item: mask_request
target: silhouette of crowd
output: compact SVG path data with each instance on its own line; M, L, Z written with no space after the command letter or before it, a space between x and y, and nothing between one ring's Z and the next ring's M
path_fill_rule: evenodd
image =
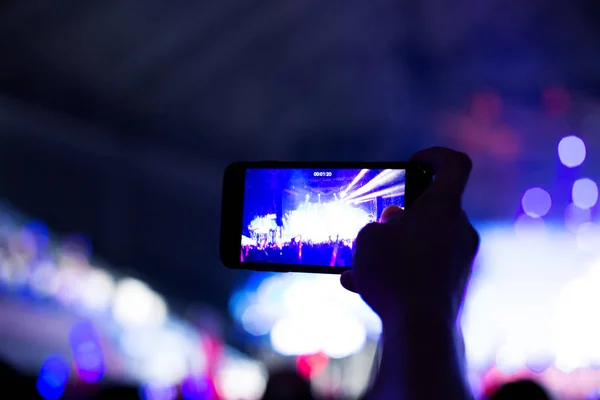
M314 243L311 241L304 242L293 240L281 245L276 243L249 245L244 246L242 256L245 262L275 263L280 264L297 264L308 265L329 266L348 267L352 265L352 242L349 240L330 240L326 242L318 243Z

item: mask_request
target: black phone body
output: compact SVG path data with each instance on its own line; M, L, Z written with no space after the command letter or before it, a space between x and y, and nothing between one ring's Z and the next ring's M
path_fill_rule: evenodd
M430 185L433 175L426 167L410 162L269 162L240 162L229 165L224 172L220 240L220 259L225 266L234 269L283 272L304 272L338 274L350 269L355 239L358 231L368 223L378 221L383 209L390 205L397 205L403 208L409 208L418 196Z

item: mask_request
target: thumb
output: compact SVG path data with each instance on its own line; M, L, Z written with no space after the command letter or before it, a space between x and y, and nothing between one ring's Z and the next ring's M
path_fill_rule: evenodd
M383 210L383 211L380 217L380 223L386 223L396 219L401 216L404 210L400 207L396 205L392 205L387 207Z
M340 282L342 286L343 287L347 290L351 292L358 293L357 290L354 280L352 271L347 271L343 272L340 278Z

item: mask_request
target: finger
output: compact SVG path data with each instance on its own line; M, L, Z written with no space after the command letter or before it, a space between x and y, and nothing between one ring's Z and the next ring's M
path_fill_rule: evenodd
M466 187L472 168L472 162L469 156L464 153L441 147L432 147L416 153L410 159L411 162L416 162L427 166L433 170L435 178L432 184L421 197L433 196L438 197L443 197L451 201L455 200L459 202Z
M343 287L347 290L358 294L357 290L352 271L346 271L344 272L343 272L340 278L340 282L342 286Z
M464 236L462 240L467 244L467 249L464 256L467 257L460 263L465 266L458 272L460 273L461 301L464 300L472 272L473 266L480 244L480 236L476 229L472 225L469 221L467 216L463 210L462 217L464 220Z
M396 219L401 216L404 210L400 207L396 205L392 205L387 207L386 207L381 214L379 222L382 223L386 223Z
M369 223L360 230L356 239L356 244L354 248L353 263L354 272L358 272L368 266L376 265L381 262L385 258L385 254L391 242L390 234L394 231L389 224L373 223Z

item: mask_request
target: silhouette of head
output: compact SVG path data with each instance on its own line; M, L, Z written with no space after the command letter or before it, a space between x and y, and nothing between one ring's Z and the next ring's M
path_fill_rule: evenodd
M112 399L135 400L139 399L140 397L138 389L134 387L122 386L114 386L112 387L103 388L94 398L96 400Z
M521 400L519 399L528 400L551 400L551 398L547 392L536 382L529 380L521 380L506 384L499 389L495 394L491 396L489 400Z
M282 399L291 400L310 400L314 399L309 382L292 370L281 370L272 373L269 378L263 400L278 400Z

